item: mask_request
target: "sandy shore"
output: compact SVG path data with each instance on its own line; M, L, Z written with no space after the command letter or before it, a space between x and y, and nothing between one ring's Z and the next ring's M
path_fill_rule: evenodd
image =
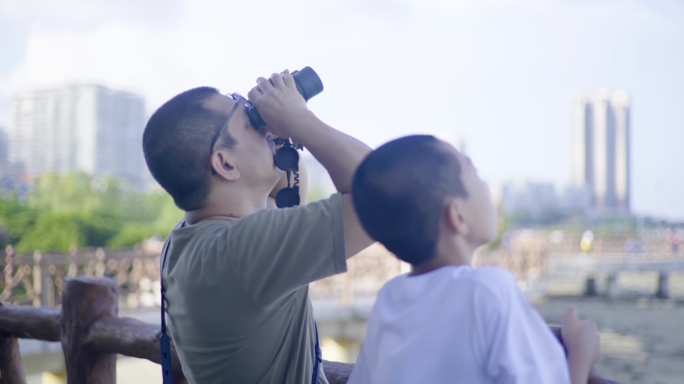
M665 300L651 298L648 294L629 294L617 299L595 298L587 298L579 296L555 296L536 300L535 307L548 322L558 324L562 322L562 316L566 307L571 304L578 309L581 318L590 319L596 322L601 336L602 357L597 366L598 372L604 377L627 384L684 384L684 299L680 298Z

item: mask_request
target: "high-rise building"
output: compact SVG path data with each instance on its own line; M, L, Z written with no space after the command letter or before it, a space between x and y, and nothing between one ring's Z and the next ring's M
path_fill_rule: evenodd
M10 162L22 164L26 172L37 175L47 172L82 171L94 176L110 174L124 179L137 188L145 187L146 173L141 144L145 121L144 100L140 96L95 85L68 85L49 89L35 90L16 93L13 98L13 129L10 148Z
M630 208L630 152L629 147L630 117L630 102L628 93L624 91L609 93L603 89L595 93L578 97L574 100L573 111L573 181L576 186L590 188L592 199L592 205L598 212L610 212L627 213Z
M7 133L2 126L0 129L0 177L3 172L8 168L9 164L9 137Z

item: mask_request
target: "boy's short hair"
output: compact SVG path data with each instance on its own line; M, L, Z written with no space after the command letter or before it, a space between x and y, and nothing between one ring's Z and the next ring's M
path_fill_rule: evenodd
M353 178L352 195L355 210L365 231L375 240L380 242L400 259L413 265L419 265L430 260L435 254L439 233L439 223L443 210L445 199L450 196L467 196L461 177L461 167L455 151L447 144L432 136L417 135L400 138L385 144L366 157L357 170Z
M225 122L226 114L205 108L204 103L209 97L219 94L217 89L209 87L198 87L177 95L163 105L152 115L145 128L143 136L143 150L146 162L153 177L172 197L179 208L188 211L202 208L210 191L211 183L211 174L210 161L212 141ZM230 135L226 128L217 144L227 148L232 148L236 142Z

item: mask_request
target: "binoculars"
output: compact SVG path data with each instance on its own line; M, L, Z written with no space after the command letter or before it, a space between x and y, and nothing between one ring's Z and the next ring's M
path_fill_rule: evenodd
M279 138L274 140L276 144L277 148L274 158L274 162L279 169L287 172L287 177L288 187L280 190L276 196L276 206L279 208L284 208L296 206L300 204L299 188L298 184L299 178L298 171L299 155L296 149L302 149L303 147L297 143L288 139ZM323 91L323 85L319 77L315 71L307 66L301 70L292 72L292 76L295 81L296 86L299 93L306 101ZM251 124L256 130L266 125L254 105L247 108L247 113ZM293 172L295 177L293 187L290 186L290 173Z
M306 101L323 91L323 85L317 73L311 68L308 66L299 71L293 71L291 74L295 82L298 91ZM255 106L247 107L247 114L250 120L251 125L255 128L258 129L266 125L265 123L259 114Z

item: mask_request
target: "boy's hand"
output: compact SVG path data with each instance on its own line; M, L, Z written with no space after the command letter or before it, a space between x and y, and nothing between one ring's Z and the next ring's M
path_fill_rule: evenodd
M305 120L312 114L308 109L306 102L302 96L297 91L294 79L287 70L279 74L275 73L268 79L261 77L257 79L258 85L251 90L248 95L249 99L256 107L261 117L267 125L270 132L275 136L286 138L296 136L295 130L302 125Z
M568 366L572 384L586 384L588 380L591 368L600 358L600 349L599 336L597 332L597 327L594 322L579 320L577 316L577 310L570 305L566 310L561 331L563 339L568 352Z
M600 338L597 332L597 326L593 321L585 320L578 320L577 311L574 307L569 306L566 310L561 332L569 355L576 355L585 357L589 361L591 366L598 362L600 355Z

